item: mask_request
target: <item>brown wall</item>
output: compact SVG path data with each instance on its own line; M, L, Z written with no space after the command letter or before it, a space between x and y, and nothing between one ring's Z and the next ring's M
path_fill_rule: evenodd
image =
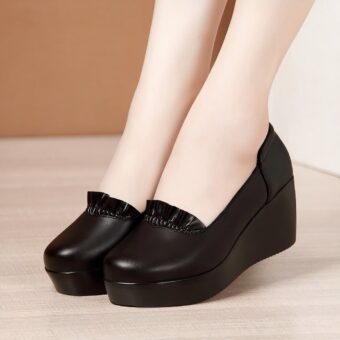
M125 122L126 115L142 63L152 14L153 0L103 0L99 1L91 0L0 0L0 136L27 135L84 134L110 133L121 132ZM223 38L232 8L231 4L225 13L217 42L216 51Z

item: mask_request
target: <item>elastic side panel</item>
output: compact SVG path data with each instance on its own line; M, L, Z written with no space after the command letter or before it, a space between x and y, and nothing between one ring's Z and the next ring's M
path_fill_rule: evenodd
M259 153L258 164L260 168L265 181L267 185L268 195L268 201L270 201L275 195L293 176L293 172L291 160L288 152L285 146L273 129L271 125L266 139Z

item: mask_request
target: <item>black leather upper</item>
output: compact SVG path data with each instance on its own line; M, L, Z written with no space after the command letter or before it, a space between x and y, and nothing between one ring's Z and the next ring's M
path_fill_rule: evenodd
M133 227L140 218L140 213L133 207L127 203L100 192L88 192L88 204L86 210L67 228L50 243L45 250L44 255L45 266L47 270L58 272L65 272L82 271L102 269L102 265L103 259L107 252L119 242Z
M286 149L270 125L267 136L258 154L258 160L256 168L242 187L226 207L209 226L205 226L199 219L187 212L161 201L149 201L143 218L121 243L116 246L105 258L104 269L104 276L107 281L131 283L148 283L181 279L201 274L212 269L220 263L228 254L241 232L261 208L272 199L275 195L293 176L291 162Z

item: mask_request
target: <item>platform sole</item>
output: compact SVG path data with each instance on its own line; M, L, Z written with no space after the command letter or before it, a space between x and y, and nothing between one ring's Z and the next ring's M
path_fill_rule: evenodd
M248 224L240 235L226 258L217 266L211 270L196 276L177 280L142 284L136 283L113 282L105 281L105 286L111 303L119 305L141 307L160 307L186 305L197 303L208 299L224 289L244 271L255 263L281 252L292 246L296 239L296 209L294 180L291 180L269 203L264 206Z
M103 271L101 270L88 271L70 272L56 272L46 269L46 273L47 272L55 287L58 292L62 294L78 296L93 295L105 294L106 292L103 280Z

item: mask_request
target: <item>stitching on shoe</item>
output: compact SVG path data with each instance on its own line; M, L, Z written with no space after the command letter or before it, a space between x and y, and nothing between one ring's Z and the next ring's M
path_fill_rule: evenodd
M201 229L191 229L190 226L186 227L182 227L175 224L170 221L163 219L162 218L145 214L144 216L144 220L149 223L152 224L153 227L157 227L170 229L175 231L178 232L189 234L196 234L204 232L208 229L207 228Z
M134 218L132 215L123 216L118 214L115 214L107 210L103 209L94 209L96 210L90 209L93 207L87 207L86 212L87 213L92 216L98 216L112 218L114 219L127 220Z

